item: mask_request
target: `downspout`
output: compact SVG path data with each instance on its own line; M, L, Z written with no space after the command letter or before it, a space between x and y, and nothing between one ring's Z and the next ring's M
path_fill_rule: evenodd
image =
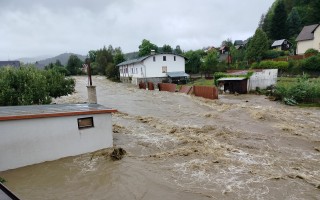
M146 86L146 90L148 90L147 80L146 73L146 67L143 63L143 62L140 63L144 66L145 70L144 77Z

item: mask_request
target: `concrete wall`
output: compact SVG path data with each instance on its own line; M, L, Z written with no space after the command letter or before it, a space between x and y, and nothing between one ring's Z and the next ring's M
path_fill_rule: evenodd
M313 40L301 41L297 42L297 54L304 54L308 49L312 48L317 50L320 51L320 26L318 26L314 33L314 38Z
M250 78L248 81L248 91L255 90L256 90L256 87L258 87L261 89L267 89L265 88L271 85L275 85L277 81L278 69L266 69L259 72L254 72L254 73Z
M43 118L20 120L0 121L0 133L1 137L0 144L0 171L11 169L42 162L58 159L64 157L77 155L113 146L111 114L97 114L95 115L85 115L62 117ZM85 117L93 117L94 124L93 128L78 129L78 125L77 118L83 118Z

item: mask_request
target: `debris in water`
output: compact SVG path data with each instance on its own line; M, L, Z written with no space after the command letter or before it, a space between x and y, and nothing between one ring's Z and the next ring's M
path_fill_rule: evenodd
M121 148L115 148L111 154L112 155L110 155L113 160L121 160L126 153L126 152L123 148L119 147Z

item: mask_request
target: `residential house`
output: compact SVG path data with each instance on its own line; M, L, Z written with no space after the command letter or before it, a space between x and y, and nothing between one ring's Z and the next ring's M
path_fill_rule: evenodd
M189 75L185 73L185 62L186 58L180 55L168 53L163 53L155 54L153 51L150 55L135 59L126 61L121 63L117 65L119 67L120 77L121 82L129 82L136 85L142 82L152 82L156 84L161 82L166 81L172 82L186 79Z
M20 61L0 61L0 68L3 67L9 66L18 68L19 66L20 68Z
M280 39L282 40L278 40L274 41L272 45L271 44L272 49L279 50L279 51L283 50L281 51L286 51L290 49L292 46L292 42L291 44L288 40L284 39Z
M223 88L224 91L229 91L230 93L234 93L236 92L240 94L244 94L249 92L250 91L256 90L256 88L265 89L269 86L277 84L276 83L277 79L278 69L255 69L253 70L228 70L228 74L230 75L234 75L234 77L224 77L217 80L220 88ZM253 71L253 73L249 78L245 77L250 71ZM243 75L244 76L239 76L239 75Z
M297 43L297 47L296 52L298 54L304 54L306 51L307 50L312 48L316 50L320 51L320 24L312 24L314 25L304 26L303 28L296 39Z
M235 40L234 43L234 45L236 49L240 49L244 48L244 44L245 46L244 41L240 40Z
M113 143L111 114L117 110L107 108L98 104L71 104L57 105L12 106L0 107L0 125L1 129L0 140L0 171L16 168L47 161L54 160L69 156L73 156L94 151L105 148L112 147Z

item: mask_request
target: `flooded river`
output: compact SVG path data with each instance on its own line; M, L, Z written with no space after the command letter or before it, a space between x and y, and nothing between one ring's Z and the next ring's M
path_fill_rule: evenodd
M0 172L0 176L7 180L6 185L24 200L47 199L92 199L96 200L111 199L187 199L320 199L320 109L291 107L267 100L264 96L248 95L221 95L219 100L208 100L183 94L140 90L130 85L110 82L103 77L93 77L93 83L97 86L98 102L107 107L116 108L119 112L113 115L114 146L124 148L128 153L121 161L112 161L99 152L47 162L4 172ZM84 102L87 98L86 87L87 81L86 77L77 77L76 94L54 100L58 103L73 103Z

